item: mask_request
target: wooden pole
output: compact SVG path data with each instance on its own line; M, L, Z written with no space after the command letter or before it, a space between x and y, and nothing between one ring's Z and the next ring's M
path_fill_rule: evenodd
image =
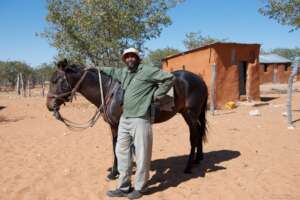
M20 73L20 77L21 89L21 95L25 97L26 95L24 89L24 82L22 73Z
M216 73L216 64L212 64L211 67L212 75L211 79L210 92L210 110L213 116L215 112L215 89Z
M288 127L289 129L293 129L294 128L292 120L292 99L293 85L293 81L296 76L297 76L299 68L300 68L300 61L297 61L293 67L291 75L289 76L288 83L288 90L287 107L287 115Z
M30 81L28 78L27 83L27 96L30 97L31 97L31 90L30 85Z
M288 91L287 106L287 115L288 123L288 127L292 127L291 128L293 127L292 120L292 107L291 109L292 105L291 107L292 95L293 79L294 78L291 74L288 80Z
M44 97L45 95L45 81L43 79L42 84L41 96Z
M19 95L20 95L20 75L18 72L16 83L16 94Z

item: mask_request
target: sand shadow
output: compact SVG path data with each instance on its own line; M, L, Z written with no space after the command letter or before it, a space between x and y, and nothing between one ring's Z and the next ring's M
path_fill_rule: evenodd
M3 116L0 116L0 123L4 123L17 122L21 120L24 120L26 118L24 117L20 117L12 119L7 118Z
M300 119L295 119L297 120L293 120L292 123L295 123L300 121Z
M220 163L236 158L241 155L239 151L225 150L221 150L219 151L215 151L204 153L204 160L198 165L194 166L191 174L184 174L183 172L188 156L177 156L171 157L164 159L160 159L152 161L151 166L151 171L155 171L155 173L150 180L148 186L148 191L144 194L148 195L151 194L168 189L170 187L175 187L182 183L191 179L201 177L205 177L206 173L214 172L220 170L227 170Z
M220 112L214 113L214 116L218 116L225 115L235 114L237 112L235 111L226 111L228 112L224 112L222 113Z
M0 110L5 109L7 107L5 106L0 106Z
M278 99L280 97L260 97L261 101L263 102L267 102L271 101L275 99Z

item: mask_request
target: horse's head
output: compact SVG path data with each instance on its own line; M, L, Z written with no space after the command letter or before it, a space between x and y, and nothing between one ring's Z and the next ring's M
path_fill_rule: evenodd
M57 64L57 69L52 75L50 82L49 91L47 95L47 98L46 105L49 111L58 111L61 105L71 100L72 96L72 90L77 77L80 77L81 71L79 68L74 65L71 64L65 59L60 61Z

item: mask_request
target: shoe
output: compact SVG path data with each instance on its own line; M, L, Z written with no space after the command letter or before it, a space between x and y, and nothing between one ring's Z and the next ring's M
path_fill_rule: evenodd
M142 197L143 195L141 191L139 190L135 190L131 192L126 196L130 199L137 199Z
M107 196L112 197L127 197L128 193L124 192L119 189L115 189L117 190L112 190L107 192L107 194L106 192Z

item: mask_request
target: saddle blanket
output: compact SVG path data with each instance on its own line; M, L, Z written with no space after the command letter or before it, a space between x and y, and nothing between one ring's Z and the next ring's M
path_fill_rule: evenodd
M159 107L161 111L172 111L175 106L174 99L174 89L172 86L165 96L161 99L159 103L160 103L160 107Z

